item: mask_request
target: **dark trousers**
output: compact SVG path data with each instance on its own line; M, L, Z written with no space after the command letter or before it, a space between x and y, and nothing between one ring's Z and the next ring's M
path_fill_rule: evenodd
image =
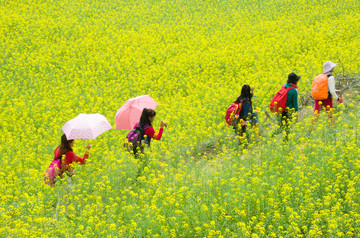
M290 127L292 116L292 114L286 110L283 113L282 111L280 123L280 127L283 131L284 129L286 133L285 139L287 142L290 131Z
M240 145L244 146L245 149L247 147L249 143L249 138L250 140L248 133L246 132L247 126L245 125L243 126L239 125L235 127L234 126L235 134L238 136L240 136L239 141Z

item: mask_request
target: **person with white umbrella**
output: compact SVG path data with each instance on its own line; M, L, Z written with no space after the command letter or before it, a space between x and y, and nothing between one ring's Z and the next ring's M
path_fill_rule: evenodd
M91 146L90 142L88 142L84 155L82 158L78 156L74 153L72 148L74 145L74 140L67 140L67 138L65 134L63 134L61 138L61 144L55 149L54 153L55 157L57 157L61 155L66 155L63 161L62 168L63 172L66 172L72 174L73 169L70 165L74 162L80 163L81 164L85 164L86 160L89 156L89 151L90 153Z
M89 151L91 147L90 141L87 145L85 152L83 157L79 157L74 153L72 148L74 144L74 140L68 140L64 133L61 138L61 142L59 146L55 149L54 154L54 159L45 174L45 183L54 186L56 177L62 176L65 171L69 177L73 175L73 163L76 162L81 164L85 164L86 160L89 156Z
M98 113L93 114L80 114L76 117L66 122L62 128L64 132L63 136L61 138L61 144L55 149L54 154L54 159L48 168L45 174L45 183L54 186L56 176L61 176L65 171L70 176L72 175L73 167L72 163L75 162L82 164L85 164L86 160L89 156L89 151L91 147L90 143L87 144L85 153L82 158L78 156L73 152L72 148L74 144L74 139L96 139L100 135L106 131L112 128L110 124L106 118L102 115Z

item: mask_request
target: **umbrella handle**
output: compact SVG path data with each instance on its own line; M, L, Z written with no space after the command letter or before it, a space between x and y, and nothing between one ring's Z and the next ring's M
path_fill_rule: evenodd
M89 150L91 149L90 139L89 139L87 144L86 149Z

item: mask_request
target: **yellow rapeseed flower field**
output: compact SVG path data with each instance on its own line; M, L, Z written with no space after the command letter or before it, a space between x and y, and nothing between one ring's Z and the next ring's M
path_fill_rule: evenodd
M298 121L292 125L289 141L284 143L281 135L271 137L276 124L265 115L272 97L293 71L300 76L299 89L301 98L309 92L313 77L322 72L322 64L329 60L338 63L335 75L351 72L360 73L359 57L360 53L360 2L356 0L187 0L131 0L81 0L75 1L7 0L0 3L0 31L1 39L0 88L0 237L310 237L360 237L360 149L359 86L343 97L344 104L334 103L334 121L329 121L324 112L314 124L311 106L302 105ZM158 130L161 119L168 123L161 140L152 142L152 147L137 159L123 149L126 130L110 130L93 141L89 159L84 166L76 164L73 178L61 178L53 188L44 183L43 175L53 158L53 151L59 145L63 124L81 113L102 113L115 128L115 113L127 99L148 93L159 103L154 128ZM260 122L258 136L250 130L250 144L246 147L240 144L232 129L224 124L225 109L238 97L243 84L254 86L254 108L259 109ZM74 152L82 157L88 140L75 140ZM308 134L309 127L314 127L312 134Z

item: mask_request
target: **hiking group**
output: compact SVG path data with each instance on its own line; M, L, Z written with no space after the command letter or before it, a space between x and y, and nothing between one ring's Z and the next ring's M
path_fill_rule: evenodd
M257 135L258 131L258 122L257 110L254 110L252 100L254 96L254 89L248 85L243 85L240 96L228 107L225 117L225 122L233 127L237 135L241 138L246 137L248 142L249 136L247 132L248 125L252 127ZM294 112L298 112L299 108L299 93L297 85L301 77L293 73L289 73L287 81L275 95L270 104L270 111L279 115L280 129L272 134L275 135L285 130L286 134L285 140L288 140L291 122ZM157 140L161 140L164 129L168 125L161 120L159 132L157 134L152 125L156 116L156 112L152 109L144 108L138 122L134 125L132 130L127 134L124 146L130 153L134 154L135 158L139 158L139 152L143 153L146 146L149 147L152 139ZM62 177L66 173L70 178L73 173L73 163L77 162L84 165L89 155L89 151L91 147L90 143L87 144L85 153L82 158L76 155L73 151L74 140L68 140L64 133L61 138L61 142L54 152L54 158L47 170L44 177L46 185L54 186L57 179ZM314 123L324 105L329 117L333 121L333 98L342 103L342 99L336 94L334 77L332 73L336 64L329 61L324 64L324 71L313 79L312 96L315 100L314 111ZM147 162L142 160L142 164L136 176L139 177Z
M299 111L299 91L297 85L301 77L293 73L289 73L287 81L275 95L269 105L270 111L277 114L279 119L279 129L272 134L272 136L280 133L285 129L286 134L284 139L287 141L290 133L290 126L294 113ZM225 117L225 122L234 128L236 135L243 137L246 135L247 140L243 140L247 142L250 136L245 132L249 122L257 136L258 130L257 126L258 122L256 111L254 114L252 105L253 89L248 85L244 85L241 91L241 95L228 108ZM316 121L323 107L325 106L329 119L333 120L333 97L342 104L343 100L337 94L335 88L335 79L332 74L336 64L328 60L323 67L323 72L314 78L312 87L311 94L314 99L314 122ZM309 131L310 134L312 127Z

